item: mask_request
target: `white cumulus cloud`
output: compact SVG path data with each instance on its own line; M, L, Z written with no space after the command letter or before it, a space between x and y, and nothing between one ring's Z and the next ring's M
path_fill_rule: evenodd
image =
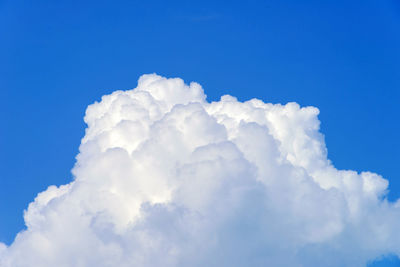
M84 120L88 124L73 171L74 180L67 185L51 186L37 196L24 213L27 229L18 233L10 247L0 243L0 267L134 266L138 267L207 266L229 267L282 266L364 266L371 260L390 253L400 255L400 205L386 200L388 181L374 173L337 170L328 159L323 136L319 131L318 109L313 107L300 107L297 103L269 104L257 99L241 102L229 95L223 96L219 102L208 102L201 86L196 83L185 84L180 78L169 79L153 74L140 76L137 88L131 90L114 92L88 107Z

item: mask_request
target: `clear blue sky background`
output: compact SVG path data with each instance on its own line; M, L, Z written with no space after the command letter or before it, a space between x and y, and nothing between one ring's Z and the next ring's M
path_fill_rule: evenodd
M24 228L22 212L38 193L52 184L60 185L71 181L70 171L85 127L83 117L86 106L113 90L134 88L140 74L153 72L170 77L181 77L187 82L196 81L203 85L210 101L228 92L242 100L257 97L270 103L295 101L303 105L315 105L321 110L322 131L325 135L329 156L337 168L375 171L390 180L389 200L400 198L399 152L400 78L400 2L396 0L330 0L199 1L34 1L0 0L0 241L10 244L17 232ZM372 266L398 266L400 262L394 258L376 263Z

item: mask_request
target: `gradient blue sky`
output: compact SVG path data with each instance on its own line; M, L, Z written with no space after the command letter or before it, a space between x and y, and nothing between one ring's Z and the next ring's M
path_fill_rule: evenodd
M399 154L400 76L400 1L394 0L276 1L87 1L22 1L0 0L0 181L0 241L10 244L17 232L23 228L23 211L36 195L49 185L66 183L72 178L70 173L84 129L83 116L87 105L113 90L134 88L140 74L155 72L166 77L180 77L187 81L197 81L205 88L209 100L214 100L227 93L237 96L241 100L257 97L272 103L296 101L302 105L316 105L320 110L321 127L326 139L329 157L337 168L374 171L390 180L389 200L400 198ZM398 266L399 262L394 259L383 261L372 266Z

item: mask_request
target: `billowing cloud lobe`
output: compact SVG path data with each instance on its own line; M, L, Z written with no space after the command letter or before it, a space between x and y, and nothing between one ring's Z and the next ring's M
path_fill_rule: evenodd
M223 96L220 101L208 103L200 85L196 83L186 84L180 79L167 79L154 74L141 76L136 89L125 91L117 91L88 107L84 119L88 126L73 170L74 180L67 185L51 186L35 198L23 215L28 229L20 232L10 247L0 243L0 266L9 267L41 266L45 267L64 266L146 266L244 266L365 266L368 261L389 253L400 254L400 209L397 204L386 201L388 182L375 173L337 170L328 159L323 137L319 130L318 109L311 107L300 108L295 102L284 105L265 103L258 99L242 102L231 96Z

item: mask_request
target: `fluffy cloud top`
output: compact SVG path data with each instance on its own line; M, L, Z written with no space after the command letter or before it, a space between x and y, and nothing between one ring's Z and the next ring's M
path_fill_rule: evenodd
M400 255L400 209L398 204L388 202L385 198L388 182L377 174L336 169L328 159L323 137L319 131L318 108L300 106L294 102L285 105L265 103L258 99L242 102L231 96L223 96L220 101L209 103L200 85L196 83L186 84L180 79L167 79L154 74L141 76L136 89L125 91L117 91L88 107L84 120L88 125L73 172L74 180L65 186L52 186L38 195L25 212L26 230L20 232L9 247L0 243L0 267L133 266L142 267L177 266L365 266L368 261L389 253Z

